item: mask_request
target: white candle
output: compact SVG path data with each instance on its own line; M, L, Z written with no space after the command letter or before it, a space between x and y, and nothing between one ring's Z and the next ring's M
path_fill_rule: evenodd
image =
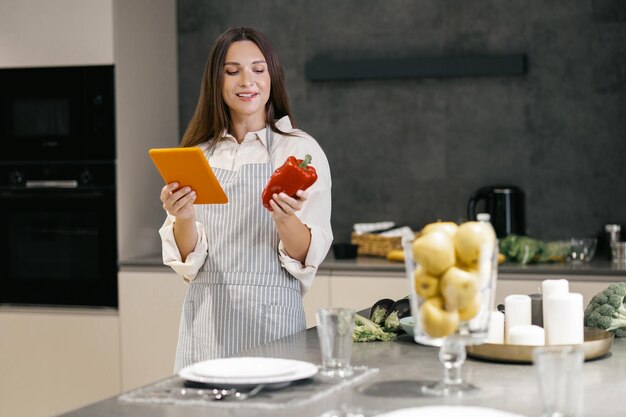
M548 325L548 314L546 306L547 302L547 297L554 295L561 294L565 294L569 293L569 284L567 280L563 279L557 280L546 280L542 281L542 294L543 304L542 308L543 312L543 326L547 336L549 332Z
M544 298L551 295L569 293L569 282L564 279L559 279L557 280L546 280L542 281L542 294Z
M495 344L504 344L504 319L505 317L503 313L499 311L491 311L487 338L486 338L485 342Z
M548 311L546 316L548 320L546 329L546 344L551 345L576 344L582 344L584 340L583 311L583 298L581 294L575 293L550 295L544 307L544 312L547 306Z
M531 298L527 295L510 295L505 298L505 337L506 343L509 343L509 338L508 334L510 329L515 326L524 325L531 325Z
M544 346L545 342L545 336L544 329L535 325L520 325L512 327L509 331L509 344L516 345Z

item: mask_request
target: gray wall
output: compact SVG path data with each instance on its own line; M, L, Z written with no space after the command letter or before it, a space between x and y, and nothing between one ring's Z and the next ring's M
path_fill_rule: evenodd
M231 26L250 25L268 34L283 63L298 125L316 138L327 153L333 176L333 226L337 241L348 239L353 222L392 220L418 228L436 219L463 220L469 195L484 184L514 184L526 191L527 234L546 239L600 234L606 222L626 224L626 148L624 137L626 130L626 3L618 0L575 1L483 0L386 0L293 0L255 1L178 0L178 49L181 132L187 124L195 106L200 79L209 49L217 35ZM523 53L528 56L529 70L523 77L479 77L316 82L305 80L305 63L320 53L343 59Z

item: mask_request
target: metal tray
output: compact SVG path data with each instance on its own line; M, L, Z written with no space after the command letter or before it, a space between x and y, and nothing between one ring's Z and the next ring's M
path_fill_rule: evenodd
M468 356L489 361L511 363L532 363L532 353L535 346L496 344L485 343L478 345L467 345L466 349ZM595 328L585 327L583 348L586 361L602 357L610 351L613 340L613 334L609 332Z

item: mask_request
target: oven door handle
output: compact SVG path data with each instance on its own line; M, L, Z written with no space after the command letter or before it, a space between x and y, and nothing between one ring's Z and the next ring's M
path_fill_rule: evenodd
M65 189L72 188L78 188L78 182L75 180L27 180L25 184L26 188L42 188L51 189L49 188L56 189L61 188Z
M66 199L101 199L106 196L104 190L83 190L67 192L69 191L61 191L61 189L55 189L49 188L36 191L31 188L31 192L24 189L20 190L0 190L0 199L19 199L20 201L29 200L35 200Z

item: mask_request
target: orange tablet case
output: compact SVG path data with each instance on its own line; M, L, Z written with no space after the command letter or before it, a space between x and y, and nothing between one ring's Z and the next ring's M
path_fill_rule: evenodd
M178 182L180 187L189 186L195 191L197 196L194 204L223 204L228 202L228 198L224 192L213 172L202 150L196 147L184 147L182 148L168 148L150 149L149 154L166 184L174 182Z

